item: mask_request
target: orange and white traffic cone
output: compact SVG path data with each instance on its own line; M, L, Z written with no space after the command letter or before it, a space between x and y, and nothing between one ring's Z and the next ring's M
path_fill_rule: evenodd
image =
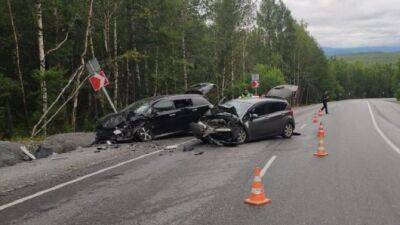
M256 167L254 172L254 176L255 176L253 181L252 186L251 192L248 198L245 199L245 203L252 205L262 205L267 204L272 202L271 199L266 198L263 185L261 176L261 172L260 168Z
M317 115L314 115L312 119L313 124L314 123L318 123L318 119Z
M321 158L327 156L328 154L325 149L324 144L323 138L320 138L319 141L319 145L317 150L318 151L314 153L314 155Z
M325 133L322 123L320 123L320 124L317 135L318 138L324 138L325 137Z
M318 115L320 117L324 116L323 115L323 114L322 110L319 110Z

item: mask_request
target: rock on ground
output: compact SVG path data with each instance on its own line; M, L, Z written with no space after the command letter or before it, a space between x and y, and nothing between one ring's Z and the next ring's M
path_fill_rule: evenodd
M20 150L21 144L5 141L0 141L0 167L9 166L10 166L23 161L24 155L24 153Z
M40 150L45 150L54 152L59 153L63 153L72 151L79 147L84 147L88 146L93 143L93 142L95 138L95 134L93 133L66 133L62 134L58 134L50 136L44 140L43 144L41 145Z

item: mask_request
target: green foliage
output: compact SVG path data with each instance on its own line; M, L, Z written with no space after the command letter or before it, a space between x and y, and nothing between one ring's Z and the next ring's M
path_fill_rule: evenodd
M340 56L336 56L336 58L345 60L345 61L350 63L354 63L358 61L367 64L372 64L376 63L381 64L393 64L397 62L399 60L400 56L400 52L388 52L390 53L382 52L371 52L369 53L363 53L347 55Z
M260 84L259 93L265 93L272 88L279 85L284 84L285 84L285 79L283 74L279 69L275 68L269 68L265 65L259 64L257 64L254 69L255 72L259 74L260 80Z
M0 100L5 98L9 98L11 95L11 93L17 89L17 85L15 81L7 77L3 74L0 73Z
M400 86L395 93L395 96L398 101L400 101Z

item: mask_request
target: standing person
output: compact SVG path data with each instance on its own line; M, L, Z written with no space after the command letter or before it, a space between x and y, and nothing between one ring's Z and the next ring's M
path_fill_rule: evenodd
M240 97L241 98L251 98L252 96L252 94L246 89L245 88Z
M325 109L326 114L330 114L328 112L328 102L329 98L328 91L325 91L322 97L322 101L323 107L322 106L321 111L323 111Z

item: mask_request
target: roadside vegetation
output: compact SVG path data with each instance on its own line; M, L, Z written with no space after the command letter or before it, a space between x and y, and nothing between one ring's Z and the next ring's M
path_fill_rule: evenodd
M400 52L371 52L367 53L361 53L345 55L339 55L335 57L339 59L343 59L347 62L352 63L358 62L362 62L366 64L376 64L374 63L383 64L394 64L399 60L400 56Z
M100 62L110 80L109 92L118 109L139 99L150 96L183 92L190 85L204 81L216 83L218 98L222 96L235 97L250 84L250 74L259 72L262 93L277 84L286 83L300 85L300 101L306 104L319 101L323 91L328 90L332 99L371 97L392 97L400 92L400 64L376 64L348 63L340 59L328 59L316 41L308 32L306 23L293 19L290 10L279 0L262 0L259 10L251 0L98 0L37 0L33 1L17 0L0 0L0 138L31 136L33 127L44 128L37 134L42 136L59 132L93 130L96 120L111 111L103 94L94 92L86 80L88 75L83 64L95 56ZM48 113L38 124L44 112Z

